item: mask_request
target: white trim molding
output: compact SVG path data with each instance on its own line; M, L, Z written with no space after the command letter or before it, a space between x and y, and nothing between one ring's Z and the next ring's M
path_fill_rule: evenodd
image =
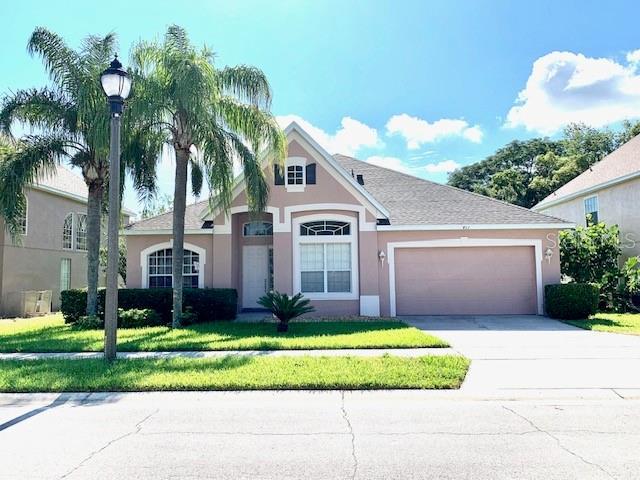
M541 202L533 206L531 210L538 212L541 212L550 207L564 203L582 196L586 196L595 192L638 178L640 178L640 171L637 171L593 186L585 188L573 193L553 199Z
M360 315L363 316L380 317L380 300L379 295L360 295Z
M309 244L318 243L324 244L329 243L349 243L351 251L351 292L319 293L304 293L305 297L314 300L359 300L359 294L358 230L355 227L356 218L351 216L331 214L314 214L295 218L293 222L294 233L293 235L292 264L293 290L295 294L301 291L300 248L300 244L305 243ZM326 236L311 236L305 237L300 235L300 224L307 222L321 220L335 220L351 223L350 235Z
M465 230L511 230L534 229L566 229L575 228L576 225L572 223L541 223L537 224L453 224L397 225L381 225L377 226L377 231L439 231L448 230L452 231Z
M395 267L395 249L414 248L484 247L499 246L509 247L512 246L530 246L534 247L535 262L536 286L537 310L538 315L543 315L544 311L543 302L542 267L542 240L538 239L478 239L463 237L461 238L423 241L389 242L387 245L387 254L389 270L389 292L390 316L396 317L396 290Z
M318 203L316 204L302 204L283 207L284 218L282 222L280 220L280 208L269 206L266 207L265 212L272 214L273 233L288 233L292 231L292 214L302 212L316 212L324 210L333 210L358 213L358 231L376 231L376 222L366 222L366 210L364 206L356 204L328 203ZM215 224L213 227L213 235L232 234L231 218L232 214L248 212L249 209L248 205L237 206L232 207L226 216L224 224ZM333 214L322 214L324 219Z
M287 192L294 193L301 193L305 191L306 183L306 169L307 159L304 157L289 157L286 159L284 173L283 172L285 188ZM302 184L288 184L288 171L289 167L295 167L298 166L302 168Z
M148 256L156 251L168 248L172 248L173 244L173 240L159 243L150 246L144 249L140 253L141 279L141 288L148 288ZM185 242L184 245L184 250L189 250L199 255L198 287L199 288L204 288L204 274L206 262L206 250L193 244Z

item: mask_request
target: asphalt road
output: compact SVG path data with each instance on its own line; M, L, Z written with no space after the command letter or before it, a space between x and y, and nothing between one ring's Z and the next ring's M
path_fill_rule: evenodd
M0 479L221 479L492 479L635 479L640 478L640 400L592 398L582 399L474 400L459 392L391 391L383 392L293 392L100 394L68 396L48 395L0 395Z

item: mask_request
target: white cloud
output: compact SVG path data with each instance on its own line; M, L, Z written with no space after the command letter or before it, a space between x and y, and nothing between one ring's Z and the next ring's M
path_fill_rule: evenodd
M454 160L444 160L434 164L428 164L424 166L425 170L430 173L448 173L453 171L462 166Z
M399 134L407 141L407 148L414 150L420 148L422 144L435 142L447 137L461 137L478 144L482 139L482 132L479 125L470 126L467 121L460 119L441 119L431 123L420 118L404 114L395 115L390 118L386 125L387 133L390 135Z
M396 157L388 156L370 156L365 161L374 165L386 168L407 174L412 174L411 168L405 164L402 160Z
M537 131L544 134L553 134L569 123L576 122L583 122L598 128L628 118L640 117L640 77L636 70L640 63L640 49L626 54L627 65L605 58L594 58L570 52L552 52L539 58L534 62L532 70L525 87L519 94L514 106L509 110L505 126L510 127L522 126L531 131Z
M315 126L303 118L297 115L286 115L275 117L282 129L294 121L297 123L316 141L331 154L339 153L352 156L356 154L361 148L367 148L382 147L383 143L379 137L377 130L361 122L350 117L344 117L341 121L341 127L333 134L329 134L320 128Z

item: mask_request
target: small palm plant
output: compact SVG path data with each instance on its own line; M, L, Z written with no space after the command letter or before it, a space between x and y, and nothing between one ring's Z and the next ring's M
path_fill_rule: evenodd
M291 296L284 293L280 293L276 291L272 291L259 298L258 303L271 311L272 313L279 321L277 328L277 332L287 332L289 320L314 311L314 307L310 305L310 300L303 297L301 293Z

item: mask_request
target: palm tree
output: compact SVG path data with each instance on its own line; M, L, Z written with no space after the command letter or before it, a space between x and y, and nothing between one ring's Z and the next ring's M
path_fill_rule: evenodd
M88 260L87 283L87 315L96 315L97 305L101 217L103 210L103 197L108 177L109 127L109 112L98 78L116 51L116 39L112 33L103 37L87 36L78 52L69 48L61 37L43 28L36 28L26 45L30 54L40 56L50 77L51 86L38 89L21 90L5 95L0 110L0 130L11 137L11 126L16 120L29 126L36 132L14 142L16 148L0 162L0 214L4 217L7 230L15 238L19 227L19 220L26 208L24 188L33 184L44 175L54 174L57 164L64 162L81 169L83 178L88 188L87 219L87 254ZM155 183L155 151L156 145L145 145L141 141L154 142L154 137L148 135L143 137L134 129L128 129L131 133L124 139L123 161L133 176L136 188L148 195L153 195Z
M136 98L130 105L133 117L141 120L140 129L155 133L163 133L167 144L174 149L176 162L173 219L173 258L172 262L173 300L173 327L179 327L182 311L184 223L189 164L191 168L192 189L197 196L205 178L219 208L227 212L230 205L233 179L233 160L238 159L242 165L249 204L253 211L262 211L267 203L269 189L257 153L269 148L275 162L283 162L286 149L284 135L269 111L272 94L266 77L260 70L247 66L228 67L220 69L214 67L212 51L207 48L197 49L191 44L184 29L177 26L169 26L162 43L140 43L134 50L132 62L133 81L136 86Z

